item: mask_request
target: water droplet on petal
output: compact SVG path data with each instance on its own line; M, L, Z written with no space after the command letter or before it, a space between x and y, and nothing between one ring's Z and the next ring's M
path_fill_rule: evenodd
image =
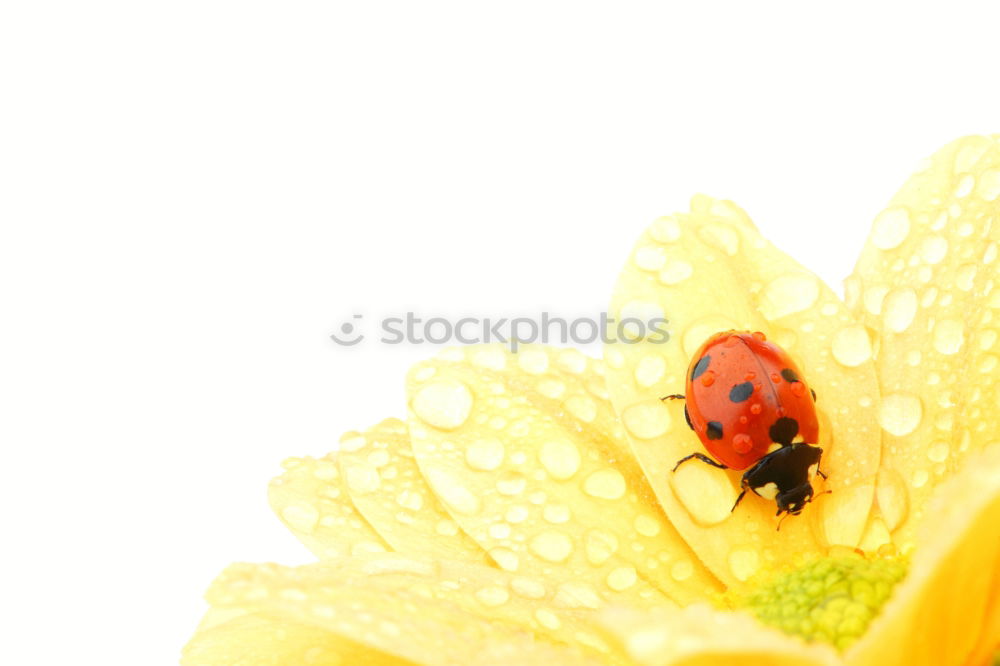
M496 547L489 550L488 553L501 569L511 572L516 571L519 566L519 559L516 553L504 547Z
M597 404L593 399L586 395L578 395L568 398L564 403L567 409L573 416L586 423L592 422L597 417Z
M835 334L832 341L832 354L837 361L846 367L855 367L869 360L872 355L871 341L867 332L862 325L851 325L842 329Z
M532 538L529 544L529 549L539 557L549 562L558 563L566 560L572 552L573 548L572 540L565 533L554 531L543 531Z
M508 590L504 587L496 585L491 585L480 589L476 591L475 596L482 604L488 607L497 607L502 605L508 601L510 596Z
M635 367L634 374L637 384L644 387L650 387L660 382L666 370L666 362L664 358L657 354L647 354L639 360Z
M773 320L805 310L815 303L819 295L819 286L815 277L805 273L796 273L778 277L767 284L762 291L758 307L767 320Z
M661 401L657 399L632 405L622 412L622 420L626 428L634 435L642 439L652 439L665 433L670 428L671 418L667 406Z
M677 582L682 582L688 579L693 575L694 567L690 560L679 560L672 565L671 570L671 575Z
M914 290L910 288L898 288L887 294L882 305L882 316L886 326L891 330L897 333L905 331L911 324L916 314L918 302L917 296Z
M883 517L889 530L893 531L901 524L908 514L908 493L906 485L899 472L892 468L883 466L878 473L876 488L877 501Z
M744 582L750 579L758 570L760 566L760 557L758 551L750 547L738 547L731 550L727 558L730 570L737 579Z
M647 537L654 537L658 535L661 529L660 522L655 518L647 514L639 514L634 521L634 527L637 533Z
M536 621L542 626L553 631L557 630L563 625L556 614L545 608L539 608L534 611L533 615Z
M626 489L625 479L617 469L611 468L607 468L595 472L588 476L584 483L584 491L588 494L596 498L611 500L617 500L624 496Z
M484 471L492 471L500 467L504 458L505 452L504 445L498 439L492 438L485 438L476 441L469 445L465 452L466 463L473 469Z
M875 246L883 250L890 250L900 245L905 239L909 233L910 227L910 217L907 210L903 208L890 208L880 213L874 222L871 241Z
M523 492L526 486L527 481L523 474L515 471L505 471L497 480L495 485L498 492L503 495L514 496Z
M936 235L932 235L925 238L922 242L920 248L920 256L926 263L934 265L940 263L946 255L948 250L948 241L943 237Z
M949 355L957 353L964 344L965 338L965 327L963 322L957 319L942 319L935 324L933 334L933 346L941 354Z
M513 577L510 582L511 587L515 593L524 598L531 599L541 599L545 597L546 593L546 589L544 584L534 579L521 577Z
M571 441L564 439L546 441L539 451L539 459L542 465L552 478L561 481L571 478L579 470L581 459L578 449Z
M922 416L922 405L919 397L906 393L895 393L883 396L879 412L879 421L883 429L896 436L904 436L914 431L920 423Z
M661 217L653 222L648 230L651 237L660 242L666 243L675 241L681 237L681 229L676 219L669 217Z
M676 285L688 279L693 273L693 268L690 263L682 260L674 260L667 264L659 273L659 281L665 285Z
M348 486L352 491L359 493L368 493L377 490L380 486L380 478L376 469L368 464L356 463L348 467L345 471L345 479Z
M529 374L541 374L547 371L549 366L549 357L547 353L540 350L528 349L519 351L517 355L519 367L525 372Z
M637 581L637 573L634 567L630 566L615 568L607 575L606 582L608 587L615 591L623 591L633 586Z
M639 248L635 251L634 260L636 266L643 270L652 271L656 271L663 267L666 261L666 252L662 247L652 246L644 246Z
M474 400L471 392L465 384L459 381L451 379L447 379L434 382L421 387L413 397L412 406L415 413L420 419L437 428L445 430L453 430L465 423L472 409Z
M704 242L710 246L720 250L730 256L735 256L739 250L739 235L733 228L728 225L720 223L709 223L699 227L698 234Z
M292 529L306 533L312 533L315 529L320 517L319 511L314 506L307 504L292 504L283 508L281 514L283 519Z
M590 530L585 537L585 550L588 561L595 566L599 566L606 562L617 551L619 544L617 537L613 534L609 532L601 530Z
M671 476L671 484L680 502L695 521L701 525L708 526L720 523L729 518L736 496L736 492L724 471L693 461L680 466Z

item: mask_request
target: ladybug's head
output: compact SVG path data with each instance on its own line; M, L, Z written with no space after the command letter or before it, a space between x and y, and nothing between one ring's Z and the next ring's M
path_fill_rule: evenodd
M776 515L783 513L787 513L791 515L798 515L803 509L813 498L813 488L809 482L806 482L801 485L795 487L787 491L778 493L775 498L778 509Z

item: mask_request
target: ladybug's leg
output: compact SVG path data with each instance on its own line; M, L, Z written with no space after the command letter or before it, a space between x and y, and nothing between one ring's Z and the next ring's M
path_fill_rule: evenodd
M672 394L660 398L661 401L672 400L685 400L686 396L682 394ZM694 427L691 422L689 413L688 412L687 406L685 403L684 411L685 419L690 429L694 431Z
M744 496L747 491L747 487L743 487L732 508L731 512L735 510L740 503Z
M817 467L816 473L825 480L829 477L821 470L820 471Z
M691 459L696 459L713 466L722 469L729 469L728 467L715 461L701 453L693 453L679 460L676 464L672 471L675 471L683 463Z

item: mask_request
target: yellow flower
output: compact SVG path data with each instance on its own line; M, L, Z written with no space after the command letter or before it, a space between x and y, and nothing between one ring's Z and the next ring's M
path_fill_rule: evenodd
M271 503L286 524L321 560L303 567L238 564L227 569L207 592L211 607L184 653L184 664L733 664L982 664L992 658L1000 640L1000 394L997 383L997 241L1000 236L1000 140L970 136L939 151L878 217L842 301L816 278L761 237L744 212L730 202L695 197L690 213L659 219L640 238L615 290L611 316L668 319L671 340L663 345L641 338L607 346L603 363L573 351L526 345L515 355L491 346L450 350L412 369L407 379L409 417L343 436L336 455L291 460L271 488ZM670 473L679 457L702 448L685 424L682 406L659 398L680 391L690 355L710 333L733 328L763 331L792 355L818 394L827 493L775 531L774 505L752 496L731 513L740 473L691 464Z

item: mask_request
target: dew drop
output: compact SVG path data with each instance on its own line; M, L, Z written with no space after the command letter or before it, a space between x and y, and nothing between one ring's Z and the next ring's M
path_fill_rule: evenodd
M548 562L557 563L565 561L572 554L573 546L571 539L565 533L548 530L539 533L530 540L529 549L539 557Z
M312 533L315 529L320 517L319 511L314 506L307 504L293 504L282 508L281 515L284 521L293 529L305 533Z
M877 316L881 314L884 301L889 290L887 286L878 285L867 288L864 292L862 299L866 310L872 315Z
M760 566L760 557L758 551L750 547L738 547L731 550L727 558L730 570L736 578L742 582L749 580L758 570Z
M590 530L585 536L585 550L588 561L595 566L599 566L603 564L615 554L619 546L618 538L612 533L602 530Z
M472 393L464 383L456 380L448 379L433 382L420 388L414 396L412 402L412 406L415 413L420 419L437 428L445 430L453 430L465 423L471 411L474 402Z
M722 470L706 465L689 463L681 466L671 476L671 484L681 503L687 511L698 524L705 526L715 525L727 519L731 514L731 510L736 498L736 493L726 474Z
M910 288L898 288L887 294L882 305L882 316L886 326L891 330L897 333L905 331L911 324L916 314L918 301L916 293Z
M832 354L837 361L846 367L855 367L869 360L872 355L871 341L865 328L860 325L851 325L842 329L835 334L832 341Z
M974 177L970 174L964 174L960 179L955 190L955 198L963 198L969 195L975 186L976 182Z
M558 399L565 393L566 387L564 383L559 380L546 378L539 381L537 387L540 394L553 399Z
M689 579L694 574L694 567L690 560L680 560L672 564L670 574L673 579L678 582L682 582Z
M815 303L819 295L819 286L815 277L805 273L796 273L781 276L773 280L763 289L758 307L767 320L773 320L805 310Z
M638 385L645 387L650 387L660 382L666 370L666 362L664 358L657 354L649 354L641 358L636 365L634 372L635 379Z
M879 422L883 429L895 436L904 436L914 431L920 423L922 416L922 407L920 399L915 395L904 393L894 393L882 397L879 414Z
M551 477L560 481L567 480L576 474L580 467L581 459L578 449L571 441L564 439L546 441L539 451L539 459L542 465Z
M510 596L508 590L504 587L493 585L481 588L475 592L475 596L484 606L491 607L497 607L503 605L508 601Z
M681 237L681 230L677 220L671 217L661 217L653 222L648 230L651 237L660 242L666 243L675 241Z
M505 453L504 445L497 438L484 438L476 441L469 445L465 452L465 459L470 468L482 471L493 471L501 466Z
M661 529L660 522L655 518L647 514L639 514L634 521L634 527L637 533L643 536L650 537L654 537L658 535Z
M912 484L914 488L920 488L924 486L928 482L929 478L929 474L926 469L921 469L914 472L912 480Z
M347 433L339 440L339 449L348 452L354 452L364 448L367 444L366 438L362 435L355 433Z
M397 504L402 507L414 511L419 511L423 506L423 498L422 494L410 489L404 489L397 495L396 500Z
M363 494L378 490L381 484L379 474L375 468L367 464L358 463L350 466L345 470L345 479L348 486L352 491Z
M667 406L660 400L655 400L638 403L626 408L622 414L622 420L626 428L634 435L642 439L652 439L665 433L670 428L671 418Z
M970 291L973 287L975 283L975 278L978 272L978 265L969 263L962 266L956 271L955 278L955 284L961 291Z
M656 271L663 267L666 261L666 252L662 247L654 246L645 246L638 248L635 252L634 259L636 266L643 270L652 271Z
M543 351L535 349L520 350L517 355L519 367L526 373L534 375L541 374L547 371L549 367L549 357L547 353Z
M613 569L607 576L606 581L608 587L615 591L621 592L633 586L637 581L637 573L634 567L630 566L626 566Z
M496 547L489 550L488 553L501 569L511 572L516 571L519 566L519 559L516 553L507 548L501 547Z
M543 512L543 518L548 522L554 524L563 524L569 521L571 517L571 512L569 506L562 504L549 504L544 507Z
M505 369L507 356L501 348L491 347L490 348L480 349L474 352L471 359L474 365L487 369L499 371Z
M617 500L624 496L626 489L625 479L617 469L607 468L595 472L586 478L583 487L585 492L592 497L609 500Z
M508 508L504 516L506 521L513 524L518 524L526 520L529 514L529 511L527 507L523 505L515 504Z
M939 353L949 355L957 353L963 345L965 340L965 327L963 322L957 319L941 319L935 324L933 334L933 346Z
M568 398L564 403L567 409L573 416L586 423L592 422L597 417L597 404L591 397L584 395L578 395Z
M947 459L949 452L949 447L947 443L943 442L937 442L929 447L927 455L932 462L939 463L943 462Z
M675 260L668 263L659 273L658 277L660 282L669 286L678 284L688 279L693 273L693 268L691 264L682 260Z
M500 475L495 484L497 490L500 494L508 496L514 496L523 492L526 486L527 481L523 474L515 471L507 471Z
M899 473L895 469L883 466L878 472L876 490L877 501L883 517L889 530L893 531L900 525L907 516L908 508L908 492L904 481Z
M980 176L977 185L977 195L981 198L987 201L992 201L1000 197L1000 170L993 169L983 172Z
M925 238L922 242L920 248L920 255L924 262L934 265L940 263L946 255L948 250L948 241L940 235L932 235Z
M563 625L556 614L549 610L544 608L538 608L533 613L535 620L543 627L552 631L558 630Z
M545 585L539 581L534 579L521 577L513 577L510 582L511 589L518 595L524 598L537 600L545 597L546 593Z

